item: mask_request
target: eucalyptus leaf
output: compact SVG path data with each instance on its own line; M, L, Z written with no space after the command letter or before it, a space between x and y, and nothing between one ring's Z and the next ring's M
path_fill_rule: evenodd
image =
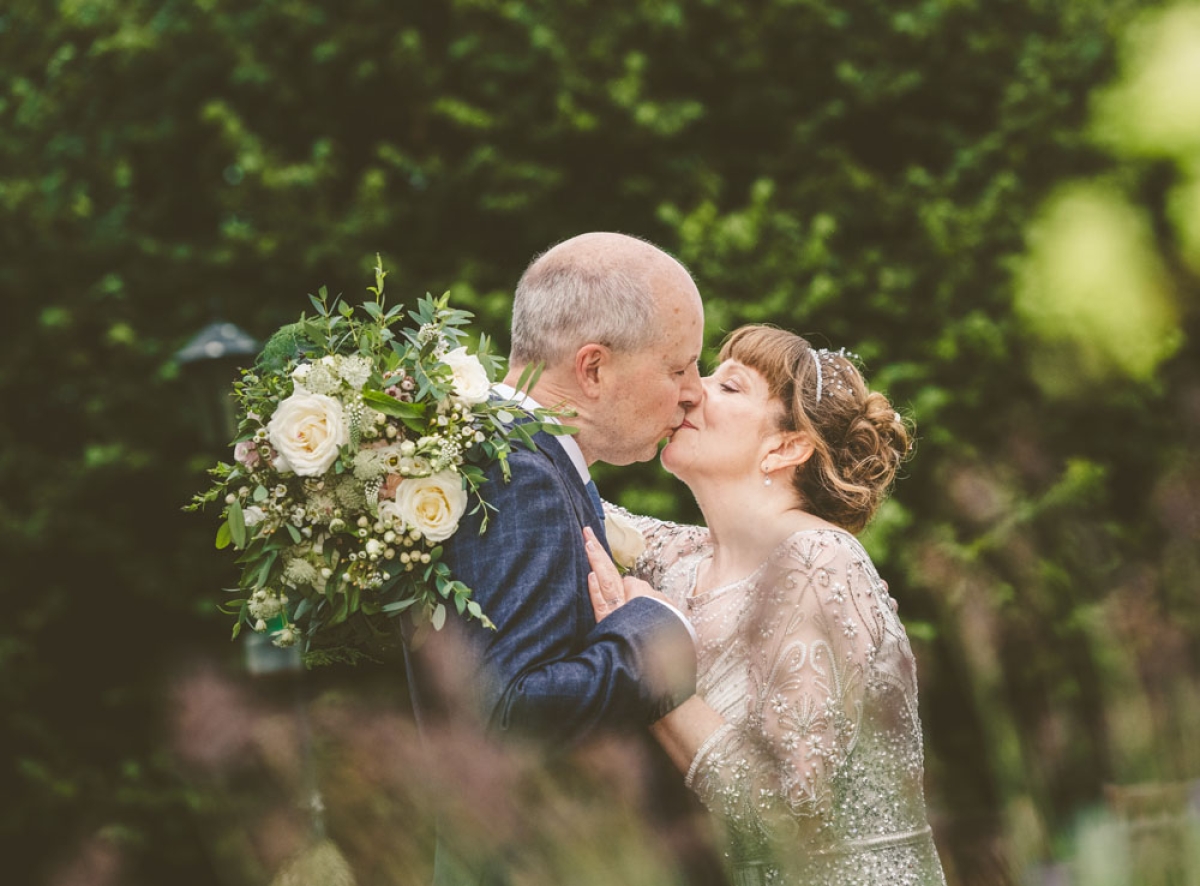
M363 401L374 410L389 416L403 419L423 418L426 411L424 404L412 403L398 400L384 393L365 389L362 393Z
M233 542L236 547L240 549L246 547L246 529L243 512L239 501L235 499L229 508L227 516L230 533Z

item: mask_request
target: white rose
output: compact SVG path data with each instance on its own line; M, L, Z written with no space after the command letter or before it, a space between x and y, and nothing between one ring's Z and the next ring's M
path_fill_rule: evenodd
M405 524L418 531L430 541L437 542L447 539L454 533L467 506L467 495L457 472L444 471L425 478L407 479L400 484L395 496L396 504Z
M243 514L244 523L246 527L252 527L257 525L265 519L266 515L262 508L258 506L253 505L244 509Z
M279 404L267 427L269 440L279 455L273 466L280 471L292 471L301 476L319 476L329 469L337 457L339 448L349 443L349 431L340 401L327 395L298 391Z
M490 385L486 372L478 359L474 355L468 354L465 347L459 347L442 356L442 361L450 367L453 373L454 385L453 395L460 401L469 405L484 402L489 395Z
M605 518L605 531L615 563L624 570L631 569L647 546L643 535L629 519L616 512L606 511Z

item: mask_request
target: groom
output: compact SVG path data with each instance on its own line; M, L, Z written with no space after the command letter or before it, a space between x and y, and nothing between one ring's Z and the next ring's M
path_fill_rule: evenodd
M632 731L651 724L695 692L695 651L689 626L678 611L656 599L637 597L597 625L588 598L584 526L606 546L603 513L588 467L595 462L623 465L654 458L658 443L682 423L685 411L703 397L697 366L703 340L703 310L697 287L681 264L649 243L617 233L589 233L564 241L535 259L523 274L514 296L509 374L497 392L508 397L526 365L545 367L525 406L569 407L574 436L535 435L536 451L517 445L510 456L511 481L505 482L494 465L483 492L495 509L484 535L479 534L480 513L464 519L443 555L456 578L464 582L497 628L491 632L475 622L454 622L432 643L460 639L468 652L475 711L489 737L528 738L554 749L609 730ZM430 693L418 659L410 662L414 702L426 721L445 701ZM461 871L449 873L442 845L435 880L439 884L473 880Z

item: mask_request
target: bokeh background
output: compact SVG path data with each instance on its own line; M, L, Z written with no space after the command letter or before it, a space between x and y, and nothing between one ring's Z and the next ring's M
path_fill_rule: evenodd
M436 789L417 751L399 661L293 676L252 676L216 605L235 568L211 547L217 517L180 512L222 450L218 393L231 371L220 361L180 361L179 352L212 321L232 322L259 340L300 312L320 285L358 301L381 253L392 300L449 290L505 348L510 291L531 256L583 230L619 230L652 239L689 265L706 300L708 346L742 322L771 321L862 356L872 380L918 423L918 454L865 540L898 601L920 664L929 810L952 884L1200 883L1196 823L1200 813L1200 400L1200 4L1116 0L643 0L637 3L488 0L7 0L0 8L0 840L6 884L427 883ZM687 494L652 464L597 474L606 497L661 517L697 518ZM674 882L647 846L634 840L615 861L569 859L528 874L528 882ZM571 846L581 832L623 846L634 800L564 806L544 797L532 809ZM502 807L513 786L472 756ZM599 750L591 772L605 785L621 761ZM467 756L448 746L434 751L458 766Z

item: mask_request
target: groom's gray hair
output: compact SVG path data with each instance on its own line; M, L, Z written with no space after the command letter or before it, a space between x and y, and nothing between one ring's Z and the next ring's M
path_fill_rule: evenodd
M676 260L646 241L622 234L585 234L560 243L533 259L516 288L512 316L512 342L510 362L515 365L542 363L549 367L572 357L579 347L592 342L603 344L615 352L630 353L648 347L662 332L652 284L667 262L686 272Z

